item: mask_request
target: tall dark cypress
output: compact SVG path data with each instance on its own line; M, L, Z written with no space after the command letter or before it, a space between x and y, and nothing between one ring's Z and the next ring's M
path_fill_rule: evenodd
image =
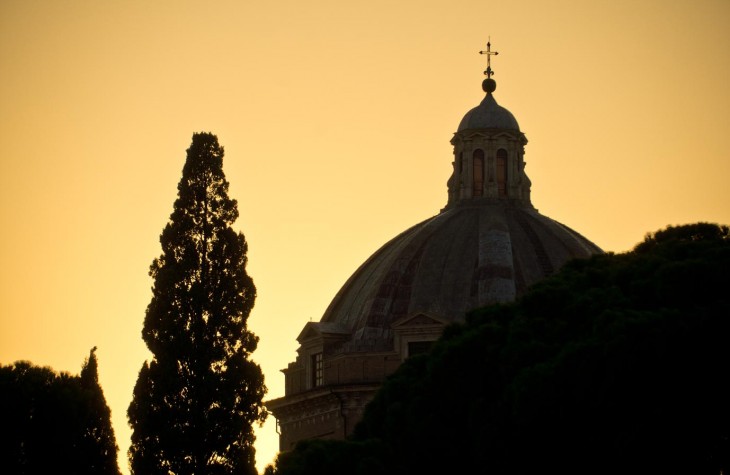
M242 233L236 232L230 227L238 217L237 202L228 196L228 185L222 169L224 151L214 134L198 133L193 135L170 220L161 234L162 255L151 264L150 275L154 279L153 296L147 309L142 336L153 356L152 360L144 363L138 377L128 415L133 432L129 454L132 472L136 475L159 474L255 474L253 424L264 421L266 414L262 401L265 392L264 380L260 367L250 359L259 339L247 329L247 319L254 304L256 289L246 271L247 243Z

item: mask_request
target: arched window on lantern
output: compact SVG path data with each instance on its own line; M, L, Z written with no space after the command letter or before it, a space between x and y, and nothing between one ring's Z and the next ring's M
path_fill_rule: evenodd
M508 183L507 174L508 176L507 167L508 157L506 149L498 149L496 156L496 177L498 193L498 196L503 197L507 197L507 181Z
M484 152L480 149L476 149L473 153L473 197L483 197L484 180Z

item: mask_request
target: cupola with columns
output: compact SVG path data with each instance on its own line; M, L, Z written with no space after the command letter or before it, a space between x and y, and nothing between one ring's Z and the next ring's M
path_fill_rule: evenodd
M448 201L446 209L456 206L472 204L484 201L507 200L515 204L531 207L530 194L531 183L524 171L524 145L528 142L525 136L520 130L517 120L508 110L498 105L493 94L496 88L496 81L492 79L491 56L499 54L491 49L491 43L487 42L487 50L479 52L487 56L487 69L483 72L487 77L481 85L486 95L479 105L468 112L461 121L451 143L454 147L453 173L448 182Z

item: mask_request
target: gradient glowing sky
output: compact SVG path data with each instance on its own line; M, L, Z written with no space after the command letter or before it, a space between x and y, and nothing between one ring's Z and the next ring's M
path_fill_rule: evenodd
M543 213L579 231L606 251L628 251L645 233L672 224L705 221L730 223L730 165L727 142L730 137L730 4L727 0L469 1L389 0L349 1L101 1L2 0L0 7L0 364L22 359L77 374L91 347L98 346L100 379L112 413L124 473L130 434L125 418L138 370L149 356L140 334L152 283L146 271L160 251L158 237L170 214L192 132L213 131L227 151L223 166L242 215L235 225L249 240L249 270L259 294L248 325L262 340L254 356L265 372L270 399L284 394L282 368L295 357L295 338L306 321L319 319L333 295L362 261L398 232L437 213L444 206L453 155L449 141L462 116L482 99L481 82L486 58L477 54L491 35L498 103L512 111L529 140L525 156L534 205ZM273 418L259 433L257 460L261 470L277 453Z

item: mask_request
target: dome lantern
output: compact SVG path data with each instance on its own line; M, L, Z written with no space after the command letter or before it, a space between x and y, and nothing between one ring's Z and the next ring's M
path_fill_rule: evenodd
M524 171L524 146L527 142L525 135L521 132L517 121L511 112L497 103L493 95L497 83L492 79L491 56L499 54L491 49L491 43L488 41L486 50L478 52L487 56L487 67L484 73L487 77L481 85L486 95L479 105L467 112L461 121L451 142L454 147L453 173L448 182L448 201L446 209L478 200L507 200L516 204L531 207L530 194L531 183Z

